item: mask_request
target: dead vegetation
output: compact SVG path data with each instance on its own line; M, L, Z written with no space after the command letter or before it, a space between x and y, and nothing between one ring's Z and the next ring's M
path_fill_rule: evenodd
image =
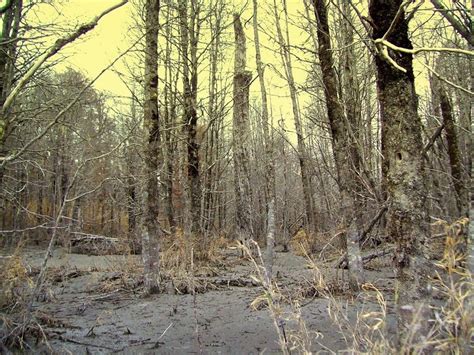
M319 332L310 329L302 315L302 310L313 302L327 301L329 315L345 339L347 350L358 353L399 353L400 347L394 343L393 330L394 315L390 305L393 301L394 291L389 287L372 283L364 284L359 294L352 293L344 279L344 270L335 271L330 277L327 268L332 268L333 263L318 259L319 253L309 254L305 248L310 247L308 237L302 232L293 239L291 249L305 257L308 274L290 282L277 272L272 281L268 278L263 256L257 244L253 242L253 248L240 244L247 256L247 260L241 258L233 243L222 237L212 239L206 243L200 238L187 238L178 230L175 236L165 236L161 261L163 292L179 295L194 295L208 292L229 290L233 287L254 288L257 296L248 305L252 310L269 312L283 353L297 352L310 353L315 346L324 347ZM462 242L458 227L443 224L446 240L437 252L440 260L437 264L436 276L433 280L433 289L439 302L434 306L430 336L427 340L434 350L446 353L464 353L472 348L473 327L472 297L472 276L460 267L464 256L460 254L458 243ZM40 344L48 346L48 339L64 339L63 329L72 329L72 325L39 308L29 314L26 308L33 280L40 272L22 262L20 245L9 258L2 258L1 281L2 300L1 341L3 349L33 349ZM143 282L141 260L134 255L128 254L117 258L106 270L52 267L47 271L45 284L35 299L35 305L57 302L57 287L97 272L101 275L94 287L87 290L88 295L74 313L80 316L95 302L116 302L128 298L141 299ZM377 271L391 265L388 258L378 258L370 261L369 266ZM235 267L246 264L248 259L253 266L254 274L235 273ZM412 343L409 336L400 349L419 349L421 345ZM358 314L352 314L355 306Z

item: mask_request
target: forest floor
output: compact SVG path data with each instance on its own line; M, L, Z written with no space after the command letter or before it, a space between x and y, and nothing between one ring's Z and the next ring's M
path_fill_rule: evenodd
M241 258L238 250L224 249L219 263L212 266L196 267L193 278L188 274L165 280L166 290L160 294L144 297L140 285L140 256L92 256L67 253L64 248L57 248L49 262L48 279L35 305L35 312L41 320L43 330L48 340L32 346L30 352L89 354L115 353L124 354L179 354L186 353L241 354L280 353L277 333L268 307L250 306L264 291L254 279L255 266L251 261ZM290 343L306 342L306 347L315 352L328 353L351 349L359 338L354 335L360 331L361 313L381 311L380 300L376 301L379 290L387 302L387 328L393 328L393 293L394 277L389 257L379 258L366 265L366 279L372 285L357 295L348 290L345 271L334 269L333 263L318 263L320 274L308 266L308 260L291 252L277 252L274 269L277 285L285 335ZM23 265L30 270L38 270L45 250L29 247L22 251ZM193 293L190 283L194 285L197 292ZM323 276L326 281L322 282L318 275Z

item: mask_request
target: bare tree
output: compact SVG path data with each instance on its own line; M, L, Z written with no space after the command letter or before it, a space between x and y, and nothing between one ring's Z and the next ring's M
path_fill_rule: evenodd
M203 19L199 17L200 11L200 4L198 0L190 0L189 13L188 12L188 0L180 0L179 5L179 17L181 36L182 73L183 87L183 119L186 132L187 158L187 174L189 191L188 212L191 218L191 233L198 233L201 228L200 224L201 212L201 191L199 145L197 133L198 121L197 104L198 82L198 46L201 24Z
M270 280L272 276L274 246L275 242L274 238L275 232L275 205L276 201L275 182L275 174L274 159L273 144L270 133L271 125L268 109L267 91L265 86L264 65L261 58L260 44L258 23L258 5L257 0L253 0L253 24L255 48L256 62L257 71L260 87L260 91L262 103L262 112L261 117L264 135L265 155L265 188L268 202L267 233L267 255L266 262Z
M383 127L382 136L383 154L386 161L386 185L389 202L389 208L387 214L387 233L396 244L396 253L394 259L396 269L399 318L399 328L403 335L407 324L418 327L415 336L415 341L419 340L428 329L426 309L423 304L427 297L430 267L424 255L424 246L430 235L427 219L425 175L422 153L421 122L417 110L417 99L415 90L412 59L412 53L398 53L392 59L406 71L400 70L387 61L382 55L376 56L378 96ZM385 39L402 48L412 48L408 33L408 22L405 17L404 0L373 0L368 9L373 22L373 40ZM418 313L421 309L422 315Z
M292 105L293 116L297 138L297 146L299 157L299 161L300 165L306 216L309 231L314 232L316 227L313 194L311 183L311 164L308 151L305 140L302 123L298 99L296 83L293 75L292 58L290 49L291 47L288 25L288 17L286 1L283 1L283 11L285 16L286 32L283 32L280 20L279 8L274 0L273 3L275 22L280 53L284 69L285 77L287 81Z
M236 234L240 239L253 238L252 222L251 199L250 180L249 161L249 152L247 146L249 142L249 88L252 78L252 73L246 70L246 40L239 13L234 15L235 52L234 67L234 94L233 100L234 104L233 117L233 144L232 144L234 163L234 178L236 202Z
M346 118L343 106L338 96L336 76L332 55L330 34L327 8L324 0L314 0L313 2L317 25L318 51L322 73L328 118L331 129L333 153L337 171L339 188L341 195L341 208L346 230L347 245L350 274L350 284L353 289L358 289L363 280L363 269L359 246L362 203L360 196L358 177L360 173L360 155L357 145L356 137L351 134L355 126L355 115L352 111Z
M144 111L144 122L148 135L146 151L146 185L144 195L145 210L142 231L142 254L144 266L145 280L145 286L148 293L155 293L159 291L159 250L160 246L159 239L161 231L158 220L159 212L159 189L158 176L160 164L159 160L160 154L160 120L158 102L158 71L157 67L158 57L158 35L160 4L160 0L147 0L145 6L145 29L146 33L144 90L145 94Z

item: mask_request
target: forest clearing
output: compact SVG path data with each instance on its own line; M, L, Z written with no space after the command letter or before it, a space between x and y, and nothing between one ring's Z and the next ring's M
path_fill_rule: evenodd
M0 0L0 353L57 354L340 354L470 354L474 352L474 223L474 203L472 125L474 85L474 0Z

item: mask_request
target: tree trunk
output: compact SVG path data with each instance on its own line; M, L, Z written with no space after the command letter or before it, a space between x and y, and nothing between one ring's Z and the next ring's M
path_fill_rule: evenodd
M234 171L234 178L236 202L235 206L236 210L236 231L237 237L241 240L254 237L252 228L251 193L250 187L249 153L248 148L250 135L249 128L249 87L252 77L252 73L246 70L246 45L245 34L238 14L234 14L235 52L233 92L234 103L233 116L233 143Z
M306 219L309 233L313 233L316 229L315 212L313 197L313 190L311 186L311 166L304 136L299 107L297 92L293 72L290 49L290 41L288 29L288 18L286 18L286 39L284 39L277 8L276 1L274 0L274 8L275 22L283 65L285 69L285 75L288 83L292 105L293 115L297 138L297 147L303 190L305 205ZM285 15L287 13L286 2L284 2Z
M423 246L430 236L427 219L424 163L422 153L421 122L417 112L417 99L415 91L412 61L412 55L399 52L392 57L398 64L405 69L406 73L395 68L380 56L376 57L378 95L381 111L381 118L383 126L382 136L383 152L386 165L386 185L389 202L389 208L387 214L387 233L397 246L394 260L397 279L397 286L396 290L399 316L399 329L401 342L405 342L410 334L413 341L420 345L423 337L427 332L429 324L426 318L427 312L423 303L428 297L428 275L431 266L424 256ZM394 44L404 48L412 48L411 42L408 36L408 26L402 6L403 0L372 0L368 10L373 22L373 39L384 38ZM422 317L415 316L419 309ZM401 16L397 17L400 8Z
M146 5L145 23L146 35L145 62L145 85L144 120L145 128L148 134L148 140L145 154L146 160L146 184L144 196L145 208L144 219L142 229L142 254L144 265L145 288L148 293L159 293L159 247L160 227L158 222L159 208L159 188L158 179L160 148L160 122L158 104L158 74L157 70L158 52L158 45L157 47L160 4L160 0L147 0Z
M174 145L173 135L175 134L174 129L174 125L176 124L175 99L177 93L173 88L172 82L173 78L173 67L171 64L171 47L172 29L170 22L170 19L173 14L172 9L168 6L166 16L166 30L165 34L167 39L166 43L165 66L165 74L164 81L165 85L164 92L164 99L165 111L164 122L166 129L164 135L165 147L164 145L165 169L163 176L164 185L166 190L165 197L165 204L164 208L169 227L171 231L174 231L176 224L173 203L173 183L174 169L173 162L175 154L173 145Z
M360 156L357 146L356 138L351 132L355 114L351 108L351 116L346 118L344 114L344 109L338 97L336 74L334 70L329 29L327 8L324 0L313 0L315 14L317 22L318 52L322 73L328 118L331 129L333 153L337 171L339 188L341 193L342 213L343 222L346 229L346 235L351 288L358 289L363 280L363 268L359 245L359 239L361 219L362 203L360 196L358 177L360 173Z
M197 137L197 123L198 119L196 107L197 101L198 66L197 49L199 33L198 5L195 0L191 0L191 12L189 15L190 23L188 24L187 0L181 0L179 6L179 11L181 34L181 44L183 71L183 79L184 125L186 130L187 154L187 172L189 188L189 199L188 207L191 220L191 233L198 233L200 230L201 206L201 188L199 162L199 143Z
M271 280L272 276L274 247L275 242L274 238L275 230L275 205L276 201L275 184L275 174L274 157L273 144L270 133L271 123L269 118L267 94L265 85L264 68L261 57L258 24L258 7L257 0L253 0L253 21L254 37L256 57L256 64L260 87L260 91L262 102L262 115L261 119L264 133L265 159L265 181L266 199L268 202L267 225L266 252L266 258L268 278Z
M443 87L438 86L441 112L445 129L448 153L450 165L451 177L456 194L456 203L458 216L467 216L469 207L468 198L468 190L465 185L465 180L463 172L463 165L458 143L458 137L455 126L452 106L447 94Z

